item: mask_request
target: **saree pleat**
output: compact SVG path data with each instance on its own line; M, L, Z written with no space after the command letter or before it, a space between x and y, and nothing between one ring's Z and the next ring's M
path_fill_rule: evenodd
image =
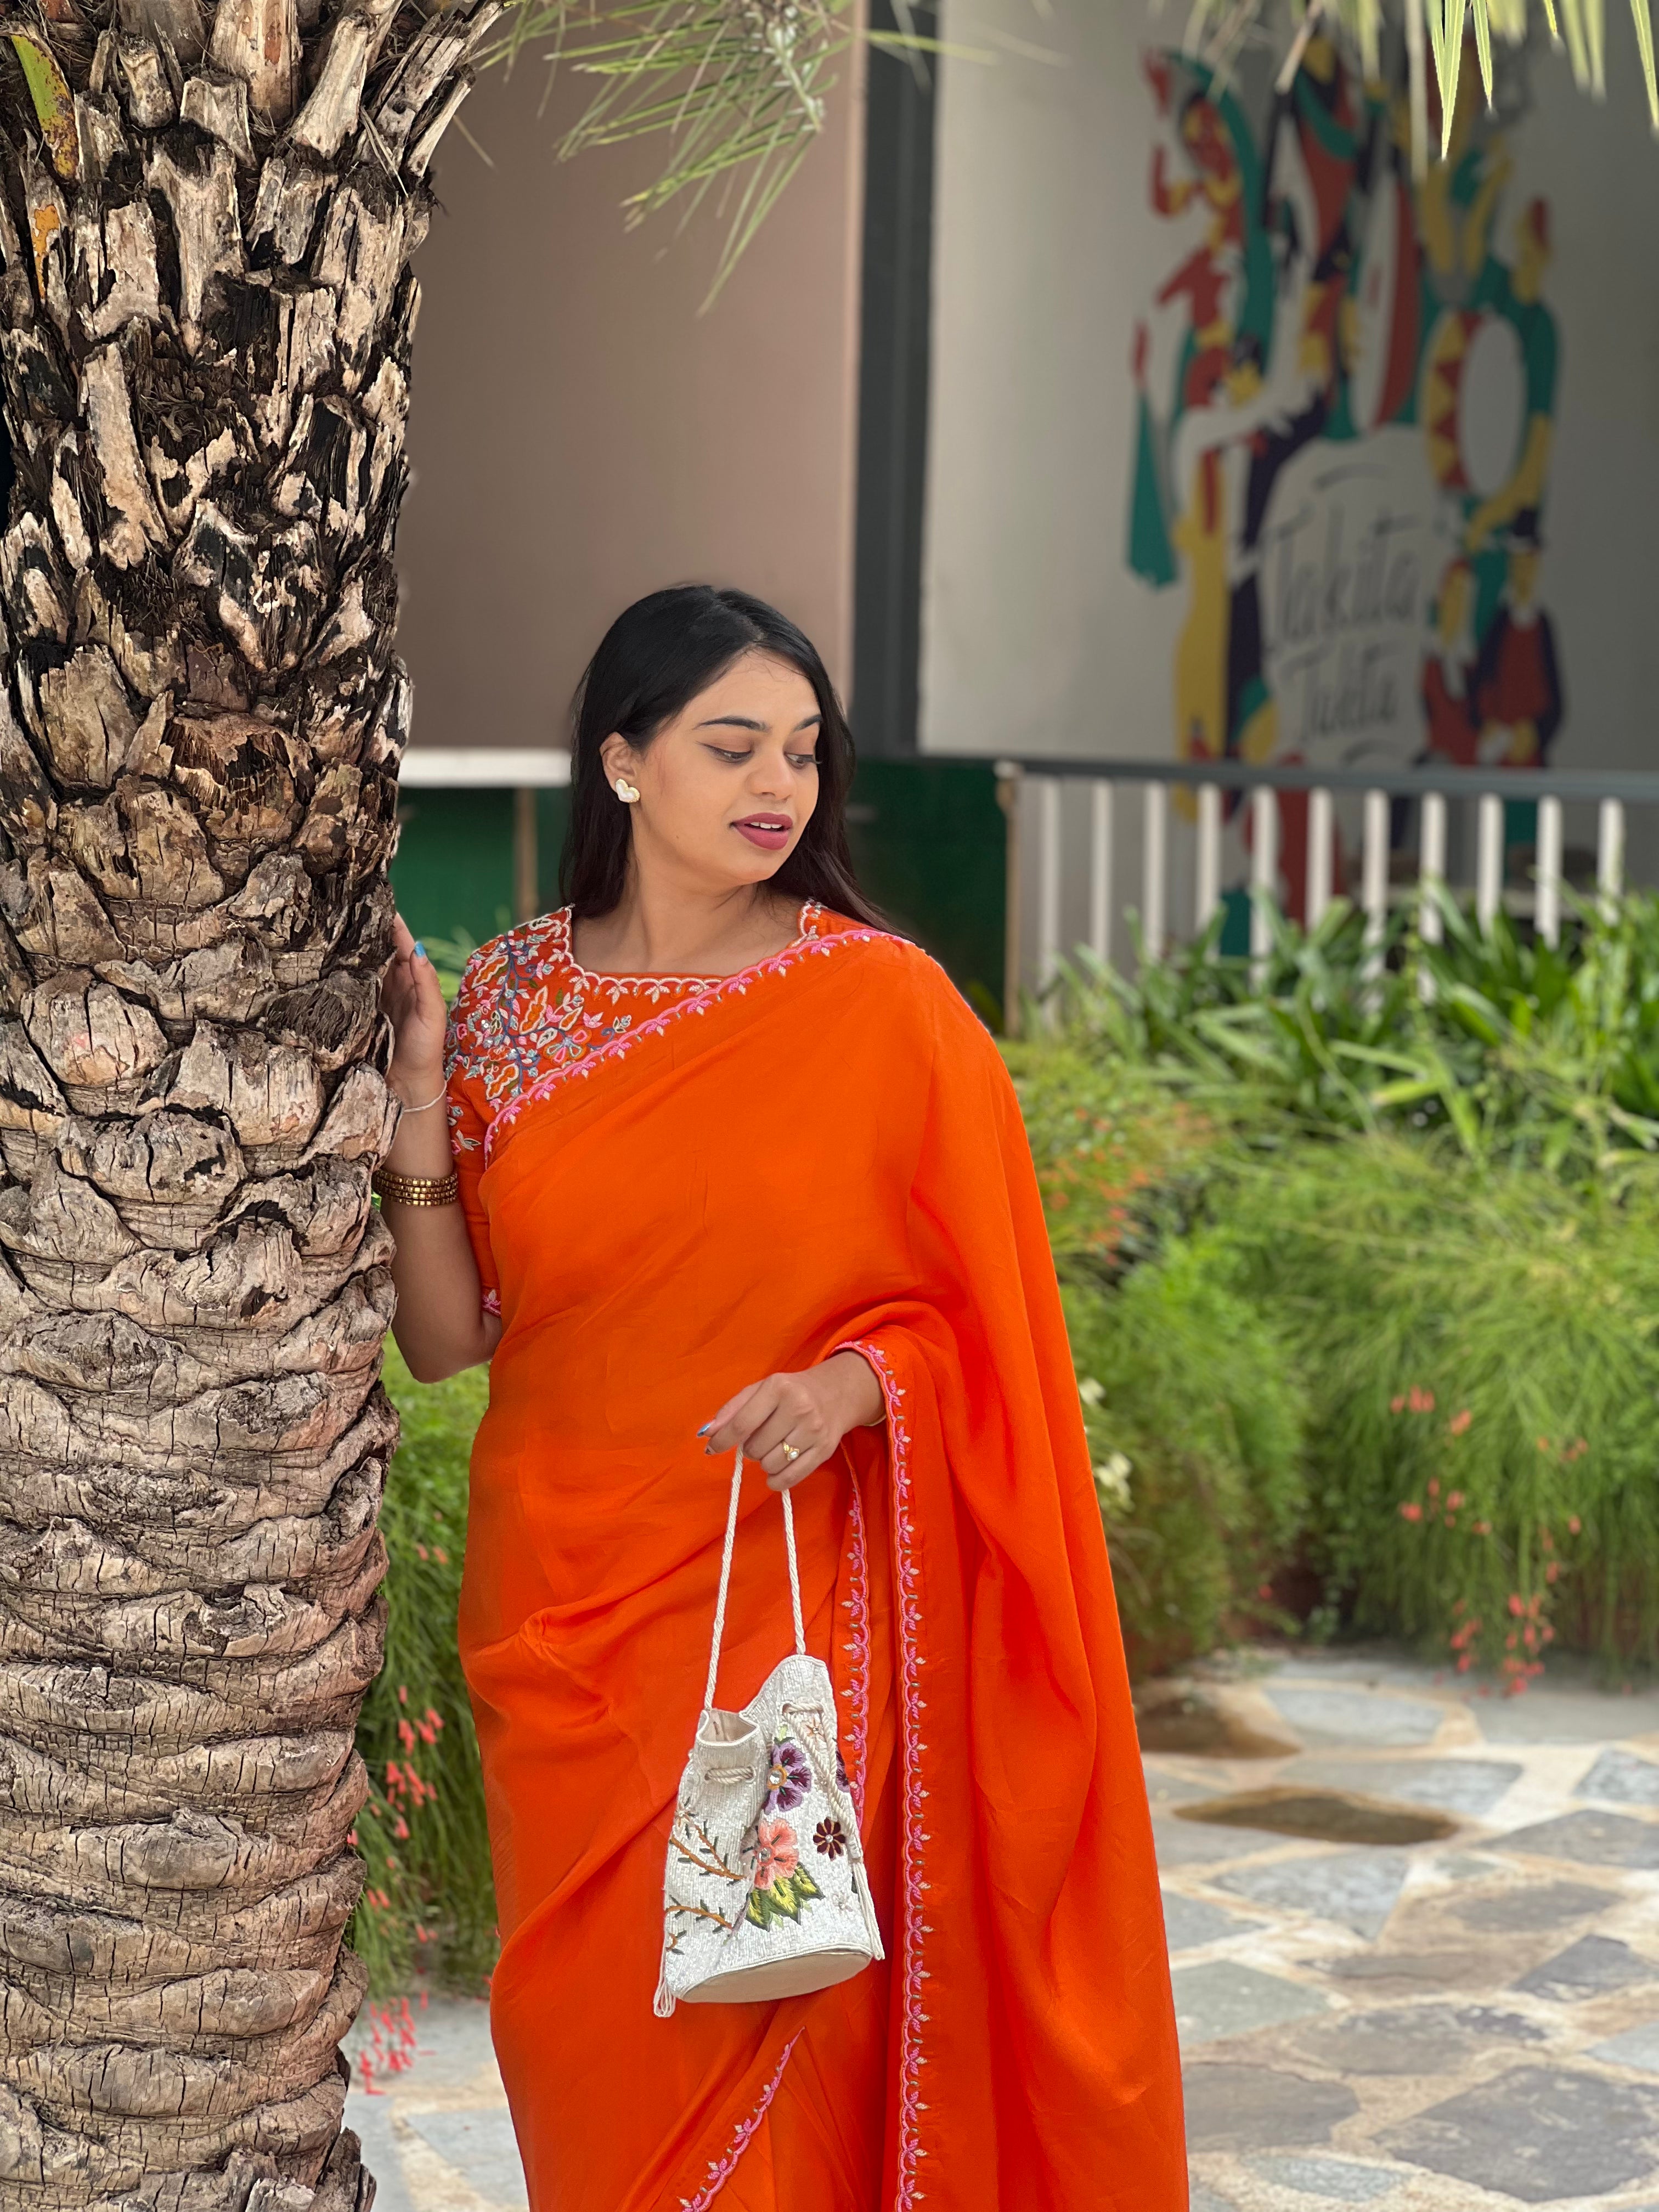
M1187 2202L1177 2063L1156 1869L1099 1515L1041 1206L1013 1093L994 1045L936 967L908 945L819 914L786 955L633 1012L488 1093L475 1055L459 1054L451 1089L474 1134L460 1157L470 1226L504 1325L475 1455L460 1632L484 1763L503 1948L491 1991L495 2036L536 2211L890 2212L1095 2207L1172 2212ZM794 1494L809 1648L829 1659L888 1960L811 1998L653 2014L668 1820L702 1698L730 1462L708 1458L695 1431L734 1389L855 1346L882 1378L884 1425L854 1434ZM758 1477L744 1486L720 1679L721 1703L746 1702L792 1641L778 1502ZM537 982L550 1018L606 981L570 967ZM464 1038L487 1034L487 961L459 1012Z

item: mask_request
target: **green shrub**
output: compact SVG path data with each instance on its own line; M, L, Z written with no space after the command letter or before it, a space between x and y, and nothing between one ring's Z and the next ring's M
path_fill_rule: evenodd
M1420 1145L1378 1137L1296 1148L1272 1171L1246 1169L1229 1188L1224 1224L1215 1233L1242 1292L1283 1332L1309 1389L1310 1531L1332 1591L1361 1629L1403 1632L1524 1683L1558 1635L1600 1650L1610 1662L1659 1657L1659 1221L1648 1204L1570 1190L1534 1172L1480 1176Z
M1153 1073L1177 1097L1238 1130L1288 1118L1311 1131L1393 1131L1446 1144L1477 1164L1539 1167L1565 1181L1648 1180L1659 1170L1659 898L1642 894L1573 917L1562 950L1523 939L1504 915L1480 931L1449 898L1438 902L1445 941L1426 944L1417 933L1415 909L1399 909L1377 945L1369 943L1363 917L1339 900L1311 933L1300 930L1269 909L1272 949L1261 964L1218 954L1218 927L1127 977L1082 954L1055 983L1052 1007L1073 1054Z
M418 1385L388 1342L385 1379L401 1415L402 1439L391 1467L380 1525L388 1555L388 1625L385 1667L365 1701L356 1737L374 1786L355 1832L368 1877L350 1935L380 1992L406 1986L417 1972L468 1986L480 1982L494 1964L495 1916L477 1749L456 1641L456 1617L465 1540L468 1463L472 1438L488 1399L488 1370L475 1369L434 1386Z
M1215 1115L1194 1106L1155 1071L1097 1052L1063 1036L1006 1048L1035 1160L1052 1249L1061 1275L1084 1282L1108 1282L1152 1255L1200 1210L1209 1179L1228 1158L1229 1133Z
M1304 1406L1285 1348L1269 1322L1235 1288L1236 1263L1202 1238L1172 1243L1163 1256L1136 1269L1114 1291L1067 1284L1064 1297L1131 1662L1138 1673L1176 1662L1275 1615L1267 1577L1295 1549L1306 1510L1302 1471Z

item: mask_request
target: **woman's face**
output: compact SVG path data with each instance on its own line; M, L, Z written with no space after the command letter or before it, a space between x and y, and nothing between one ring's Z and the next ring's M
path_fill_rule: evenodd
M704 889L734 888L769 879L798 842L817 804L822 717L812 687L797 669L757 649L742 655L640 752L616 733L601 748L608 782L622 777L641 794L632 806L635 856L642 872L667 871Z

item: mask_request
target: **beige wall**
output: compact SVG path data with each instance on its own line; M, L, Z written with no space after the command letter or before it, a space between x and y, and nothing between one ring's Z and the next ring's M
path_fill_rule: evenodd
M709 216L678 237L672 216L625 234L618 204L652 174L660 155L648 143L556 160L557 137L580 106L580 85L567 76L541 116L546 73L539 63L483 76L462 116L495 167L453 131L436 168L441 210L418 262L424 297L416 343L410 449L415 476L400 530L401 645L416 681L415 744L560 743L572 687L610 619L643 592L688 579L738 584L778 603L815 637L843 687L850 678L860 144L851 58L842 64L830 124L710 313L698 319L723 231Z

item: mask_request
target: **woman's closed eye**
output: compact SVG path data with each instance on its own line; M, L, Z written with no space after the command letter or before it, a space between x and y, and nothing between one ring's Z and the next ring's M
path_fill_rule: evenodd
M751 752L711 745L710 749L719 757L732 764L745 764L754 757ZM799 770L817 768L819 764L816 752L787 753L786 757L792 767Z

